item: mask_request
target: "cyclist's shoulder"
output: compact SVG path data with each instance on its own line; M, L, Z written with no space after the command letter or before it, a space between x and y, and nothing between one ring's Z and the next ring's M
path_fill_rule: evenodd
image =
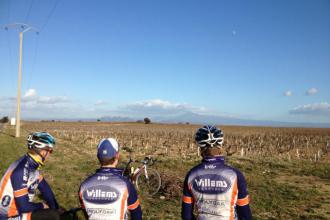
M21 174L26 173L26 170L24 173L24 170L28 168L28 159L25 154L24 156L21 157L10 165L8 169L9 170L12 172L12 175Z
M86 178L82 180L81 185L81 186L93 181L97 176L97 173L93 173L88 175L87 176Z
M204 165L202 162L194 166L187 172L186 177L188 177L196 172L197 172L202 169L203 169Z
M240 171L241 170L231 165L226 164L225 167L228 169L233 171L236 175L238 179L238 180L245 179L244 174Z
M225 165L225 166L227 169L231 169L232 170L236 173L238 174L242 174L242 173L239 168L236 167L232 165L228 164Z

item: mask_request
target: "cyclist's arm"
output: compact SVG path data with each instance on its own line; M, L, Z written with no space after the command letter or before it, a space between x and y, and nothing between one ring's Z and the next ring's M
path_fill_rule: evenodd
M41 193L43 198L47 203L50 209L59 209L59 207L54 195L54 194L46 180L40 175L39 180L40 181L38 187L38 188Z
M14 193L14 197L16 206L19 213L27 213L43 209L44 207L42 203L33 203L29 201L27 183L28 178L27 173L27 169L26 171L24 167L17 167L13 172L10 178L11 178L12 185Z
M83 210L84 215L87 220L88 218L88 217L85 207L82 197L81 185L78 192L79 199L81 206L81 207Z
M195 219L193 212L194 205L193 196L188 184L188 180L189 172L184 181L183 191L182 204L182 209L181 213L182 219L186 220L190 220Z
M248 220L252 219L252 216L251 211L249 205L249 201L250 201L247 189L247 186L246 181L243 175L240 171L236 170L237 176L238 197L236 204L237 213L240 220Z
M130 211L131 219L134 220L142 220L142 211L138 197L137 193L132 183L128 181L127 180L128 194L129 194L128 196L127 203L128 207L127 207Z

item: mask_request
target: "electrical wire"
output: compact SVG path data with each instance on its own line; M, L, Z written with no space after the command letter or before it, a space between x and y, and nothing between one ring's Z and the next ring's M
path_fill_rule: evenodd
M31 10L34 3L34 0L31 0L29 8L27 14L25 18L26 23L28 23Z
M39 35L37 35L36 40L34 53L32 62L32 66L30 74L31 75L27 78L32 79L33 79L33 75L35 75L36 68L36 64L38 52L39 44ZM27 86L30 87L30 85Z
M11 22L10 21L10 12L11 6L10 8L11 4L10 6L11 0L7 0L8 4L7 11L8 9L7 14L8 17L7 18L7 23Z
M7 29L6 31L8 51L9 56L8 57L9 73L10 75L14 75L13 60L13 56L12 52L11 43L10 39L9 32ZM14 116L16 111L15 109L15 105L11 105L13 104L11 103L7 106L11 109L8 112L10 116ZM14 81L12 81L12 88L15 88ZM9 98L10 102L12 101Z
M55 3L48 16L45 23L41 26L40 31L41 32L42 32L44 28L45 28L48 23L50 19L54 13L56 9L58 4L59 4L60 0L56 0Z

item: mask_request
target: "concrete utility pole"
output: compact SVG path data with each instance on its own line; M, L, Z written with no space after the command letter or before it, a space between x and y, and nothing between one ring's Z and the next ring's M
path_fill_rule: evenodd
M39 34L39 30L27 24L21 23L12 23L14 24L9 24L4 26L4 29L7 30L10 28L16 28L20 29L19 36L20 43L19 48L19 57L18 76L18 87L17 102L16 121L16 137L20 137L20 120L21 100L21 87L22 71L22 67L23 39L23 34L26 32L31 31L29 30L36 32L34 33Z

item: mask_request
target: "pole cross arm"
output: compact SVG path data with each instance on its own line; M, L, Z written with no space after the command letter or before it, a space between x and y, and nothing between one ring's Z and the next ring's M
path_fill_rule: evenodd
M37 34L39 34L39 30L36 28L30 25L23 23L16 23L18 22L15 23L7 24L2 27L6 30L7 30L11 28L15 28L22 29L21 33L22 31L22 33L32 30L30 31L34 31Z

